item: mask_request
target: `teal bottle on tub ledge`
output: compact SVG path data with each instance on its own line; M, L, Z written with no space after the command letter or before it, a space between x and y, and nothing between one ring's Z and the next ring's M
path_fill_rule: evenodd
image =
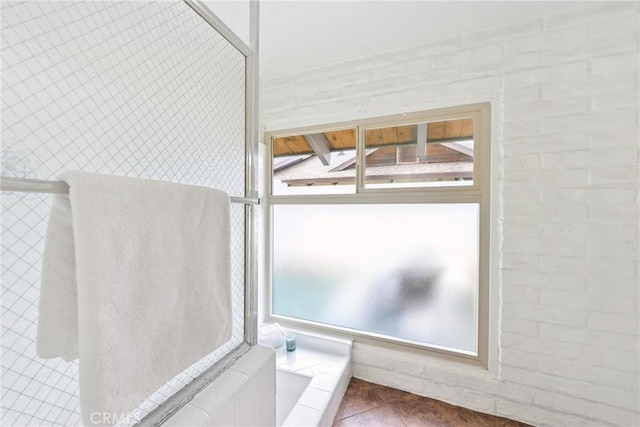
M286 350L289 351L295 351L296 349L296 335L291 333L288 333L286 337Z

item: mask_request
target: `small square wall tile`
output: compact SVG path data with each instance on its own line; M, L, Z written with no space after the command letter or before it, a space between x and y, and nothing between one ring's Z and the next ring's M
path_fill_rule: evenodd
M229 426L234 425L235 421L235 405L226 405L216 414L210 418L208 425L214 427L221 426Z
M194 406L188 404L182 408L164 424L169 427L176 426L174 427L185 426L205 426L209 421L209 417L206 412Z
M340 380L339 376L318 372L313 378L310 384L310 386L324 391L333 392L336 388Z
M345 370L347 366L347 361L342 360L340 361L328 361L322 364L322 365L318 370L319 373L324 373L337 376L341 376Z
M305 369L312 368L318 365L322 362L313 357L308 357L306 358L298 359L292 362L290 362L290 367L291 365L293 369L297 371Z
M297 404L294 408L289 415L283 424L283 427L301 427L312 426L314 427L318 425L322 417L322 412L316 409L301 405Z
M300 369L293 371L297 374L313 378L316 374L317 376L317 370L316 372L317 367L312 367L310 368Z
M309 386L307 387L298 401L298 404L310 407L316 409L320 411L324 411L328 405L332 395L330 392Z

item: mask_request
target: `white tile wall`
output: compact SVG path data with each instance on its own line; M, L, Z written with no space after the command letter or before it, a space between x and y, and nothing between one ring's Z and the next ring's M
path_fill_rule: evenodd
M276 390L275 375L275 353L273 349L261 346L254 346L249 352L240 359L229 369L222 374L164 424L169 427L224 426L274 426L276 422L275 405Z
M268 130L357 119L480 101L491 101L493 116L493 252L491 372L440 362L426 356L389 350L375 345L356 342L353 349L354 376L483 411L543 426L576 425L587 426L640 425L639 410L640 395L638 250L639 32L639 3L606 3L578 3L569 11L388 52L261 83L261 124Z

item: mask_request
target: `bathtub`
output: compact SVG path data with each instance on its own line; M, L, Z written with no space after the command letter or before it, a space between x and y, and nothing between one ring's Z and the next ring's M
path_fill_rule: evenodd
M274 349L257 345L171 417L164 425L177 427L196 426L247 426L264 425L281 427L296 426L331 426L351 376L351 342L296 331L298 344L296 351L288 352L282 347Z
M276 427L302 426L331 426L336 413L351 377L351 341L295 330L297 337L297 350L288 353L284 347L276 348Z
M276 426L282 426L284 422L295 406L312 379L311 376L304 375L282 370L276 370Z

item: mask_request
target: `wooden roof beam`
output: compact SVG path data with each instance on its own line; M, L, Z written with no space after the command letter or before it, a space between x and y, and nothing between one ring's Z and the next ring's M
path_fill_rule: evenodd
M305 134L304 137L308 143L314 151L323 165L327 166L330 164L331 146L326 136L322 133L318 133L316 134Z

